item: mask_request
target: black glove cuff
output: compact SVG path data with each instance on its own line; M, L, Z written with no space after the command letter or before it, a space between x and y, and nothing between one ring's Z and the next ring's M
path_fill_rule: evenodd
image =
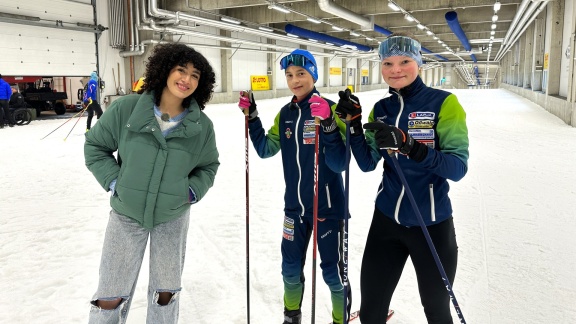
M258 111L255 106L255 104L253 110L252 107L249 109L249 120L252 120L256 118L257 116L258 118Z
M356 136L364 134L363 133L363 129L361 121L361 118L358 118L351 121L350 122L350 132L352 136Z
M320 123L322 127L324 133L332 133L338 130L338 127L333 117L331 115L330 117L326 119L321 121Z
M414 143L408 155L411 159L419 163L423 161L426 157L428 153L428 146L417 141L410 137Z

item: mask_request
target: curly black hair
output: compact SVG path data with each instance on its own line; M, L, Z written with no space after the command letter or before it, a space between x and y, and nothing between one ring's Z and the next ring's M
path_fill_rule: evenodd
M154 91L155 100L155 104L159 106L162 93L167 84L167 80L170 72L174 67L179 66L185 67L190 63L201 72L198 86L192 94L183 100L182 107L188 107L193 97L202 111L205 107L206 103L211 99L215 83L215 74L210 64L204 56L190 47L186 45L178 43L166 43L155 46L146 64L146 69L144 83L138 93Z

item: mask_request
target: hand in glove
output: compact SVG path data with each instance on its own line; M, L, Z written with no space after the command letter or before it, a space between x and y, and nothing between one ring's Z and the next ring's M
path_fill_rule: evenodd
M376 131L374 138L376 143L380 149L384 149L400 153L404 155L408 155L409 157L417 162L421 162L426 157L428 150L427 146L417 141L411 136L406 134L399 128L380 122L372 122L364 124L364 129Z
M256 104L253 95L252 91L241 91L240 94L239 103L238 101L238 106L245 114L245 115L249 116L249 120L252 120L258 116L258 113Z
M350 89L346 89L345 91L339 91L339 95L340 99L335 110L335 112L341 120L351 123L350 124L351 135L358 135L362 134L361 118L361 114L362 110L359 100L356 96L352 95Z
M332 113L329 103L325 99L314 93L308 102L309 102L312 116L321 120L320 125L321 123L322 128L325 133L329 133L337 130L337 126Z

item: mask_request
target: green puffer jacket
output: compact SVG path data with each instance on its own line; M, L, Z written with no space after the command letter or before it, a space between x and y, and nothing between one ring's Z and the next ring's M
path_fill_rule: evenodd
M151 228L158 224L169 221L181 215L190 206L189 187L193 189L197 201L201 200L213 184L219 164L214 131L212 122L200 109L194 99L190 105L188 114L177 128L164 138L154 113L154 102L152 93L145 93L141 95L128 95L114 101L90 131L86 133L84 152L86 165L103 188L108 191L112 181L117 179L114 195L110 199L111 207L119 213L134 219L146 228ZM117 160L112 154L117 151Z

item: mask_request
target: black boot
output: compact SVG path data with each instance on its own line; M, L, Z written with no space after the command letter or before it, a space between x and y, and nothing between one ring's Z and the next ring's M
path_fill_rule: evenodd
M283 324L301 324L301 319L302 315L300 310L295 310L289 311L285 310L284 313L284 320Z

